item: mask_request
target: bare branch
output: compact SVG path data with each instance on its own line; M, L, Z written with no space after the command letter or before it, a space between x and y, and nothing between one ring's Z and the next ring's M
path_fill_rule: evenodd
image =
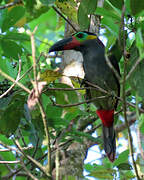
M105 53L105 57L107 65L108 65L115 75L118 81L120 82L121 78L117 71L112 64L109 59L107 55Z
M50 98L54 106L65 108L63 107L71 107L80 105L85 103L89 103L94 101L98 99L102 99L107 97L105 96L99 96L101 97L96 97L89 100L86 100L82 102L73 104L69 104L63 105L55 103L56 102L52 100L54 99Z
M0 164L15 164L20 163L20 160L15 160L17 161L0 161Z
M47 171L46 169L47 173L46 172L44 173L49 174L49 178L51 179L51 153L50 140L50 136L47 122L46 118L46 114L42 103L40 97L38 86L37 75L36 63L35 52L35 47L34 34L37 28L37 26L31 34L30 33L31 41L32 53L33 61L33 65L34 79L36 87L35 87L38 97L38 104L41 114L43 122L45 132L47 141L48 141L47 145L48 155L48 160Z
M127 80L129 79L131 75L134 71L138 65L141 61L141 58L138 58L138 59L131 69L126 77L126 81Z

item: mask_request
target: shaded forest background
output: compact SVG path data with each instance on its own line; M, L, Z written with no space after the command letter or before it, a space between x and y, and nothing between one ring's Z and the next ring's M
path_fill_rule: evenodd
M144 0L128 0L55 0L0 0L0 179L14 179L18 180L33 179L37 180L52 179L61 180L90 179L90 177L94 179L143 179L144 173L144 68ZM49 47L57 41L79 30L87 30L96 33L106 45L106 55L114 54L120 66L121 76L120 80L121 86L121 95L115 117L115 128L117 136L117 150L116 159L114 163L109 162L103 150L101 126L101 122L95 113L96 109L91 102L89 105L85 101L85 88L79 86L84 74L82 68L82 58L80 54L72 51L48 54ZM84 164L89 148L95 145L99 148L99 156L92 157L94 162Z

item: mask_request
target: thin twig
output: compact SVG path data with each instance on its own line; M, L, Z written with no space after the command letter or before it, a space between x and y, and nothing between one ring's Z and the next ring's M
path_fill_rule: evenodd
M33 65L34 77L36 88L35 86L36 92L36 93L38 96L38 104L41 114L43 122L45 132L46 138L48 142L47 144L48 156L48 163L46 171L47 171L47 172L50 176L49 178L51 179L51 153L50 140L50 136L49 132L48 125L46 117L46 113L45 113L43 105L40 98L38 87L37 77L36 64L35 51L35 47L34 34L37 28L37 26L31 34L30 33L31 41L32 53L33 61Z
M54 106L65 108L63 107L71 107L80 105L85 103L89 103L97 100L98 99L102 99L108 97L106 96L98 96L100 97L91 98L93 99L83 101L78 103L73 104L69 104L63 105L55 103L52 98L50 98Z
M38 180L27 168L24 163L22 159L22 157L20 162L23 168L26 172L29 177L34 180Z
M0 164L15 164L20 163L20 160L15 160L17 161L0 161Z
M21 140L22 138L23 145L27 147L27 145L25 141L20 128L18 130Z
M57 147L56 152L56 156L55 160L56 168L56 180L59 180L60 179L59 174L59 170L60 164L59 159L60 161L59 157L60 153L59 155L59 145L57 140L56 145L56 149Z
M138 59L131 69L126 77L126 79L127 81L136 68L141 61L141 58L138 58Z
M113 96L122 102L123 102L123 99L122 98L115 95L111 94L111 92L109 92L95 84L89 83L91 82L86 81L87 84L91 86L92 87L88 87L76 88L52 88L48 87L42 92L46 92L47 90L56 91L72 91L81 90L90 89L94 89L109 95L112 96ZM127 105L132 107L135 108L136 108L136 105L133 103L131 103L127 101L126 102ZM144 109L143 109L139 107L138 106L139 111L143 113L144 113Z
M124 31L124 18L125 10L125 6L124 4L122 10L122 14L121 19L122 17L121 24L120 34L123 30L123 44L122 48L124 49L122 49L124 60L124 70L123 75L122 88L122 92L123 106L124 116L125 122L127 126L128 132L128 138L130 151L132 159L133 165L137 179L139 180L140 179L139 176L138 171L135 160L134 161L134 156L133 141L130 129L129 124L127 117L126 110L127 112L126 99L125 87L126 83L126 74L127 60L125 54L126 56L125 50L126 52L126 43Z
M64 19L77 33L78 31L67 18L65 18L63 14L54 6L51 7L56 11L56 13Z
M16 80L11 77L4 72L0 69L0 74L7 79L11 81L20 87L25 91L30 94L31 92L29 89L22 84L18 82L16 82Z
M19 57L19 69L17 77L15 81L10 87L10 88L5 91L1 96L0 94L0 98L3 98L5 96L15 87L17 81L18 82L19 81L21 70L21 63L22 65L21 60Z
M0 6L0 10L3 9L9 8L17 4L21 3L21 0L14 0L14 1L9 3L2 6Z
M7 169L11 172L13 172L13 168L12 170L11 166L8 165L10 164L4 164ZM4 161L3 157L0 156L0 160L3 161Z
M4 149L0 149L0 152L5 152L14 151L18 152L18 149L13 147L11 149L11 146L9 150L9 147L7 145L8 148ZM33 149L35 147L31 146L29 147L24 147L21 149L25 151L28 150ZM1 141L0 143L1 145Z
M95 90L98 88L94 87L88 87L74 88L54 88L48 87L42 92L46 92L47 90L54 91L71 91L84 90L88 89Z
M48 178L51 178L51 175L48 174L43 166L37 161L30 156L26 154L25 153L22 149L22 148L19 143L18 140L14 140L14 142L23 156L27 158L29 160L35 165L36 165L36 167L40 169Z
M112 95L111 92L109 92L105 90L97 85L91 83L87 81L86 82L86 83L93 87L94 87L101 92L104 92L106 94ZM132 103L125 101L127 105L131 106L132 107L136 108L136 105L132 104ZM119 97L115 95L113 95L113 96L122 102L123 102L123 98ZM138 108L140 112L144 113L144 109L140 108ZM125 94L126 94L126 93L125 92Z
M120 82L121 78L117 71L112 64L109 59L107 55L105 53L105 57L107 65L108 65L115 75L118 81Z

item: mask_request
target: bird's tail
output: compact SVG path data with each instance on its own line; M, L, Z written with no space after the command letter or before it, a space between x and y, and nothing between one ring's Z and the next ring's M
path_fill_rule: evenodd
M107 127L103 125L102 124L103 128L102 127L103 131L103 137L104 145L104 149L110 161L113 162L115 159L116 146L115 133L113 126L113 124L111 127Z
M116 146L115 133L113 125L114 119L114 110L97 110L96 112L100 119L102 120L103 134L104 149L110 161L113 162L115 159Z

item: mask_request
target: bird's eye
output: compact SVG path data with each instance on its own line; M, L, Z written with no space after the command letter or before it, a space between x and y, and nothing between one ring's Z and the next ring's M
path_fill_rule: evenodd
M83 38L84 36L84 34L82 33L80 33L78 34L77 35L78 38Z

